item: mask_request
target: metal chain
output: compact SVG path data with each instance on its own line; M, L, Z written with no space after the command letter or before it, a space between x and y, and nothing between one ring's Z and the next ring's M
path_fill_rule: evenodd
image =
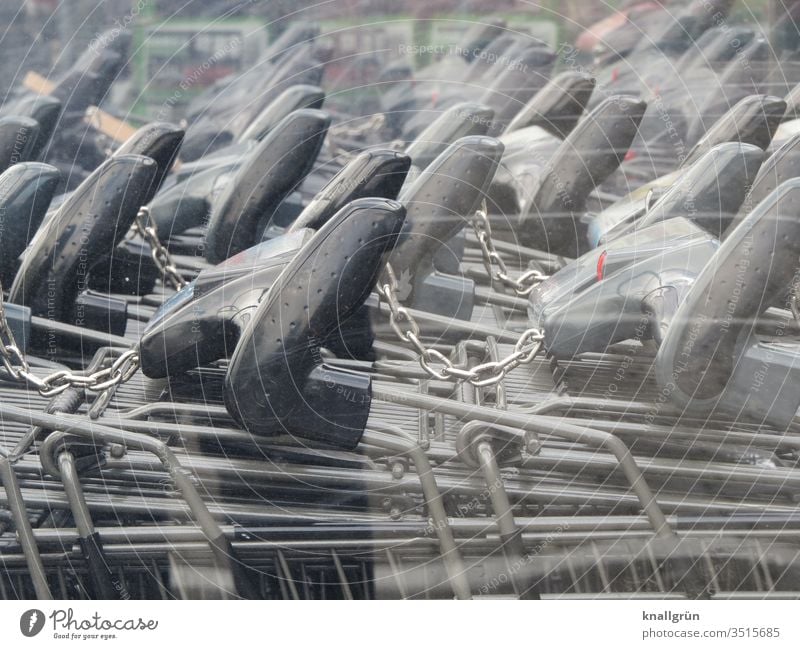
M388 305L390 312L390 324L398 338L412 346L419 355L419 364L433 379L446 380L465 381L477 387L482 387L496 384L504 378L508 372L521 365L532 362L541 349L543 338L542 332L534 327L522 333L514 347L514 352L502 360L488 362L466 369L457 366L446 356L435 349L426 347L420 339L420 328L408 310L400 304L397 295L398 282L391 265L387 264L385 269L388 281L377 288L379 295ZM442 365L438 370L434 364Z
M504 260L495 248L492 238L492 232L485 201L484 201L481 208L477 210L473 222L473 228L476 234L481 251L485 268L491 279L498 281L515 291L517 295L523 297L528 296L535 287L542 281L549 277L535 269L528 270L515 279L510 276Z
M161 242L158 236L157 227L148 207L142 206L138 213L134 225L135 231L151 246L151 256L154 262L167 281L171 283L175 289L179 290L186 286L187 282L180 274L168 250Z
M32 373L29 363L18 346L7 320L2 300L2 286L0 286L0 360L7 373L13 380L30 384L44 397L54 397L72 386L96 392L103 392L129 380L139 368L139 357L137 349L129 349L122 353L110 366L89 374L79 371L59 370L41 378Z
M6 318L4 306L2 299L2 286L0 286L0 360L8 373L15 380L25 380L25 374L29 373L29 366L23 354L17 344L15 338Z

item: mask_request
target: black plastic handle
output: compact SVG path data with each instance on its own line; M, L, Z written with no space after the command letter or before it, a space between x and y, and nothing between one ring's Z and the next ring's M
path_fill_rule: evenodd
M229 413L250 432L263 435L285 432L322 443L345 448L355 448L363 434L370 408L370 380L367 375L343 371L324 365L319 347L352 315L360 308L374 287L383 264L385 253L395 245L406 211L398 202L376 199L361 199L340 211L288 265L245 329L232 357L224 386L224 400Z
M72 321L76 297L86 288L87 276L93 264L110 252L127 233L157 174L156 164L148 157L133 155L124 155L111 158L89 176L62 205L56 212L50 215L34 237L24 255L9 295L9 302L30 307L33 314L61 321Z
M62 111L62 103L54 97L47 95L25 95L16 101L0 109L0 115L15 115L33 118L39 124L39 134L30 152L30 160L38 160L49 143L52 137Z
M545 85L514 117L505 129L505 134L532 126L537 126L558 137L565 138L575 128L586 108L596 85L595 78L586 73L574 71L566 71L559 74Z
M800 179L793 179L782 184L756 207L725 240L715 255L698 276L677 311L665 335L656 359L656 378L663 391L680 407L709 413L722 393L736 363L737 340L753 331L757 317L787 291L798 268L800 247Z
M35 151L40 129L39 124L31 118L18 116L9 116L0 118L0 174L12 165L31 160L33 151Z
M303 109L288 116L256 146L235 176L215 202L210 216L205 243L204 256L210 263L217 263L255 244L261 232L269 223L278 205L305 177L312 167L326 136L331 117L319 110Z
M284 90L294 85L298 84L319 86L322 80L324 65L314 58L314 45L309 43L300 45L286 60L279 63L272 74L266 77L267 83L253 92L247 94L239 101L234 113L228 113L230 129L237 138L269 104L280 96Z
M12 166L0 176L0 279L5 287L9 287L18 269L18 259L41 224L60 181L60 172L53 166L35 162L26 162Z
M487 17L473 23L462 37L460 44L460 55L468 61L472 60L476 57L492 43L497 38L504 33L506 24L504 20L498 17Z
M764 157L764 151L757 146L735 142L728 142L714 147L687 169L635 225L637 229L680 216L685 217L696 223L718 238L742 205L749 189L753 185Z
M260 244L231 258L222 264L203 271L188 285L162 305L150 321L139 343L139 355L143 373L150 378L180 375L190 369L231 355L236 347L242 328L255 311L260 301L286 266L298 253L311 234L299 232Z
M729 108L731 103L750 94L757 92L762 82L761 75L755 72L761 68L756 64L766 62L769 58L771 49L768 43L764 38L759 36L753 39L750 44L740 51L718 76L714 82L714 91L710 93L697 109L697 114L690 126L687 137L689 142L698 142L713 124L709 116L723 115Z
M726 29L715 27L708 30L692 44L676 63L675 68L680 74L684 74L696 67L705 66L718 66L727 62L735 55L737 50L747 46L755 35L754 31L746 26L726 25Z
M614 96L605 100L580 122L559 147L547 164L544 176L529 207L520 215L518 236L522 244L562 255L575 256L583 239L579 230L579 220L589 193L619 167L636 135L647 105L643 100L629 96Z
M501 59L502 56L511 49L519 47L520 41L520 35L512 33L504 29L483 46L477 56L468 56L469 67L464 79L467 83L478 80L483 75L491 68L491 63ZM470 51L469 55L474 54Z
M716 121L686 157L681 166L685 167L692 164L713 147L721 143L736 141L757 146L764 150L768 148L776 129L780 124L786 109L785 101L777 97L762 95L751 95L741 100Z
M192 174L186 179L163 188L149 204L151 216L155 222L160 235L166 238L179 235L188 229L206 224L211 210L211 202L218 186L223 186L224 180L233 177L234 170L211 167Z
M129 30L119 29L110 29L101 34L95 39L94 46L86 49L70 68L70 72L92 77L94 82L89 86L85 87L91 91L84 97L88 104L100 105L114 82L118 77L128 60L129 52L133 36Z
M288 230L292 232L305 228L318 230L322 226L341 209L356 199L370 197L396 199L405 180L411 164L411 158L407 155L391 149L371 149L358 155L336 174L303 210Z
M750 211L776 189L782 183L792 178L800 177L800 133L788 140L764 162L735 218L731 221L725 234L734 230Z
M239 137L240 142L252 140L260 141L284 118L296 110L305 108L312 109L321 109L325 98L325 92L318 86L303 84L298 84L286 89L265 108L261 111Z
M389 260L401 284L399 295L404 302L413 296L415 286L433 271L433 256L467 224L482 200L493 178L504 149L503 145L496 139L484 136L471 136L460 139L451 145L401 194L400 199L406 206L407 214L401 237Z
M511 55L508 60L497 61L498 75L493 83L479 100L495 111L495 117L489 134L495 136L501 134L521 108L548 83L553 65L557 57L553 51L545 47L536 46L526 48L520 52Z
M494 111L483 104L475 102L461 102L449 108L433 120L406 148L406 152L411 158L412 162L418 169L423 170L452 143L462 137L487 134L494 118Z
M91 47L84 51L73 67L86 71L95 72L108 68L108 63L102 59L110 53L116 54L126 60L133 40L133 32L127 29L121 29L117 26L104 31L97 36Z
M166 176L170 171L178 155L185 133L184 129L167 122L153 122L141 127L132 135L116 150L114 155L122 155L131 154L149 157L156 163L158 171L151 189L152 195L146 199L144 203L149 203L152 198L161 186Z
M87 108L93 104L100 82L98 75L93 73L89 73L82 70L70 69L51 91L51 95L62 102L63 115L73 120L84 115Z

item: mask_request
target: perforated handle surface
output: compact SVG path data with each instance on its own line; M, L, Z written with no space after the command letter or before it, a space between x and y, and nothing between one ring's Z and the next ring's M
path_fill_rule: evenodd
M544 177L528 210L520 216L518 236L522 244L560 254L574 255L578 234L576 223L582 214L586 198L592 190L618 168L625 156L635 136L647 106L644 101L628 96L615 96L605 100L580 122L559 147L548 163Z
M431 122L406 148L406 152L411 158L413 164L419 169L423 170L450 145L460 138L475 135L486 135L490 129L494 115L494 110L483 104L475 102L461 102L449 108Z
M564 138L574 129L584 112L594 90L596 83L593 77L585 73L574 71L565 71L556 76L523 107L510 122L505 131L507 133L531 126L538 126L557 136Z
M148 197L145 203L149 203L162 184L177 158L185 133L184 129L167 122L152 122L140 128L115 151L115 155L135 154L145 156L153 159L157 166L157 174L151 189L152 196Z
M218 263L255 244L262 228L267 227L274 211L282 200L298 185L311 169L327 133L331 118L320 110L303 109L288 116L256 146L246 161L213 205L206 236L204 255L209 262Z
M405 299L411 295L415 282L431 272L435 253L466 225L473 216L493 178L504 148L498 140L489 137L471 136L459 140L446 149L417 179L410 187L401 194L400 200L406 207L407 213L400 239L390 259L393 268L402 285L399 297Z
M150 158L134 155L124 155L110 159L93 172L40 228L24 255L9 296L10 302L30 306L32 313L64 321L70 316L77 294L86 287L86 276L95 262L111 251L127 233L155 178L156 165Z
M349 448L358 443L369 412L369 380L365 376L334 370L324 365L319 348L338 326L361 306L375 285L386 252L394 245L405 215L404 207L397 202L377 199L361 199L347 206L325 225L285 269L246 327L231 359L224 389L225 404L232 416L251 432L261 434L288 433Z
M756 318L789 287L797 270L800 253L800 179L794 179L784 183L758 205L728 237L697 278L675 315L657 355L656 376L660 385L681 408L708 409L722 392L736 362L735 349L740 336L753 330Z

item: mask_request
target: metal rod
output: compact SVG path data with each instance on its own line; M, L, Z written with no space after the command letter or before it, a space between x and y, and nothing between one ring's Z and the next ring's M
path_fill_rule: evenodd
M586 427L580 427L565 422L561 419L548 417L531 417L509 411L504 411L486 407L469 405L418 393L405 392L401 395L376 383L372 389L374 398L392 403L400 402L410 406L449 414L463 420L478 420L519 429L540 434L553 434L572 441L606 449L616 457L633 491L650 520L656 535L668 537L674 535L652 492L629 450L621 440L611 434Z
M472 595L466 576L466 571L452 533L432 468L425 453L415 440L396 427L386 425L377 431L369 430L364 433L364 441L394 452L404 453L414 462L425 496L435 533L439 539L441 555L448 573L449 580L457 599L471 599Z
M63 450L58 456L58 465L63 485L77 529L82 552L88 568L92 597L105 600L118 598L119 589L115 588L113 575L110 570L104 554L101 540L94 527L89 509L84 497L81 487L74 456L69 451Z
M83 341L87 341L99 344L105 346L115 346L127 348L131 347L134 341L123 337L86 328L80 327L38 316L31 316L31 326L36 329L49 331L73 337Z
M52 595L48 585L41 557L39 553L27 513L24 500L15 476L13 467L6 458L0 458L0 478L7 495L9 508L12 514L19 539L37 599L44 600L52 600Z
M182 495L195 519L204 530L215 555L223 564L228 564L237 582L237 586L246 587L247 583L236 564L230 545L202 499L195 486L178 461L172 450L164 443L144 435L123 431L89 421L77 416L39 413L0 403L0 416L11 420L74 434L95 441L99 440L109 443L115 443L153 453L161 462L172 479L175 487Z
M477 457L486 482L489 495L502 542L502 548L505 555L509 577L517 593L525 599L539 599L539 592L535 586L527 587L520 581L516 572L526 561L526 554L521 532L515 523L511 504L505 491L501 474L493 451L490 444L486 441L480 441L477 448Z

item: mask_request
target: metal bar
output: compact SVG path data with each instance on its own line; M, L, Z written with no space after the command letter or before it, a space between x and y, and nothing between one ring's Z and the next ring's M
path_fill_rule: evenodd
M94 441L99 440L109 443L115 443L153 453L159 459L170 476L177 491L181 493L195 519L204 530L213 551L218 560L230 569L239 588L247 589L247 581L238 568L229 542L224 536L193 483L180 464L172 450L162 442L141 434L126 432L89 421L77 416L39 413L0 403L0 416L13 421L44 427L74 434Z
M38 316L31 316L31 323L32 328L49 331L76 338L82 341L92 342L104 346L114 346L127 348L131 347L134 341L128 339L123 337L86 328L80 327Z
M530 417L512 412L479 406L473 406L417 393L404 393L400 396L382 386L373 385L373 398L395 403L399 400L408 406L442 412L449 414L463 420L478 420L536 433L544 433L556 435L572 441L606 449L616 457L631 487L658 536L674 536L672 531L652 492L629 450L618 438L610 434L585 427L575 426L557 418L543 417Z
M345 599L350 600L354 599L342 564L337 552L332 547L331 553L335 566L336 570Z
M503 480L493 451L490 444L486 440L478 443L477 457L486 482L490 499L499 530L511 582L516 591L524 599L539 599L539 592L535 586L527 587L519 582L514 565L522 566L526 558L525 549L521 533L515 522L511 505L503 485Z
M52 599L52 595L48 585L41 557L38 550L26 509L24 500L15 476L13 467L6 458L0 458L0 479L6 492L8 500L8 505L13 517L19 539L36 595L37 599L44 600Z
M423 489L435 532L439 540L441 553L454 594L458 599L471 599L471 591L466 576L466 571L452 533L433 471L425 453L412 438L399 429L386 425L379 431L367 430L363 436L366 442L385 448L391 451L407 454L414 463Z
M58 454L58 466L64 488L77 529L82 551L89 573L91 588L91 595L96 599L117 599L118 591L115 587L114 580L104 555L100 537L96 532L81 487L74 456L70 452L65 450Z

